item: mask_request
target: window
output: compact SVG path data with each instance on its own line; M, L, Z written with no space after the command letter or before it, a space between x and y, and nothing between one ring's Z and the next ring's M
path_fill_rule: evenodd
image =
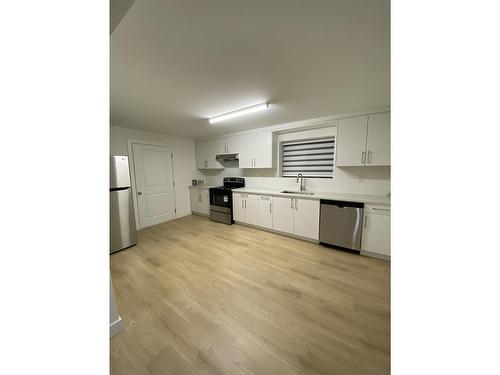
M281 173L282 177L296 177L299 172L305 177L333 178L334 151L335 141L335 137L330 137L321 139L286 142L281 143L281 156L282 166Z

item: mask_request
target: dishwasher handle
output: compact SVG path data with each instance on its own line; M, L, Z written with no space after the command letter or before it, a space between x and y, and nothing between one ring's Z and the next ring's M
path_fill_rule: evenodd
M321 205L334 205L340 208L352 207L353 208L364 208L364 203L346 201L330 200L323 200L323 199L319 201Z

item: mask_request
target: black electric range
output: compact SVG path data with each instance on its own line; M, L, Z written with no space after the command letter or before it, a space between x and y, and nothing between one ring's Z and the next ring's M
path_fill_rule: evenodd
M212 188L209 189L210 195L210 219L216 221L223 223L230 224L234 223L233 218L232 189L244 187L245 185L244 178L238 177L225 177L223 180L223 186Z

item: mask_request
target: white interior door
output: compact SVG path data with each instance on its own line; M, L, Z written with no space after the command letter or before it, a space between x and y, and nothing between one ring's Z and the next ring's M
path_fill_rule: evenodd
M140 228L144 228L170 220L175 217L175 205L173 179L172 152L170 147L157 146L133 143L132 145L136 186L138 213Z

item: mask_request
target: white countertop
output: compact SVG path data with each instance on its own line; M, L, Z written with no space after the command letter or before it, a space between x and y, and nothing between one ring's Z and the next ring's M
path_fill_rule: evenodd
M288 197L317 200L324 199L356 202L370 204L377 204L390 205L390 199L383 195L374 195L352 194L322 192L311 191L314 195L296 194L282 193L283 189L264 189L262 188L258 189L245 187L245 188L232 189L233 192L251 194L258 194L275 196Z
M193 185L195 186L191 185L188 187L191 189L198 189L196 188L203 189L207 189L220 186L221 185L215 186L217 185L209 185L205 184L203 185Z

